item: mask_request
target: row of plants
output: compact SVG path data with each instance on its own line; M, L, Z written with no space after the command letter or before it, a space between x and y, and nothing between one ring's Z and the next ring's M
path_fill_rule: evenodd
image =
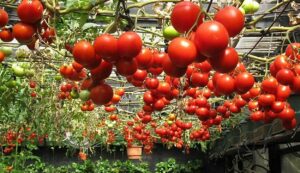
M124 161L117 160L111 161L102 159L94 160L87 160L69 163L64 165L53 165L42 162L40 158L36 156L32 155L30 151L26 150L18 153L15 153L9 156L5 156L0 158L0 172L7 173L5 172L18 173L148 173L152 172L159 173L188 173L201 172L202 164L200 160L187 161L186 163L177 163L176 160L171 158L165 161L156 163L154 170L151 170L147 162L133 162L128 160Z

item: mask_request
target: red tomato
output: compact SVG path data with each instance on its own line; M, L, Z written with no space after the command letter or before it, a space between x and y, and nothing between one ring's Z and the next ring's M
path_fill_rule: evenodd
M277 69L276 69L274 61L270 64L270 69L269 67L270 72L273 77L276 77L277 71Z
M17 40L18 42L23 44L30 43L33 39L33 37L35 33L35 28L31 25L24 23L21 22L16 24L13 27L13 35Z
M295 64L293 69L294 69L295 74L299 76L300 76L300 64Z
M147 76L147 71L145 70L136 69L138 70L132 75L133 79L140 81L144 81Z
M208 83L209 79L209 75L206 73L205 73L196 72L192 73L190 80L192 86L199 87L205 87Z
M146 104L150 104L154 103L155 100L150 91L146 91L143 96L143 99Z
M290 130L294 129L297 125L297 123L296 118L291 119L293 120L284 121L282 122L284 127L289 130Z
M94 81L100 81L105 79L109 77L112 71L113 67L114 66L110 63L105 61L103 61L98 65L99 66L91 70L91 76Z
M212 69L212 67L210 63L206 60L207 61L204 61L200 63L194 63L194 66L200 70L201 70L201 72L205 73L209 73Z
M285 103L280 101L276 101L275 103L274 101L271 107L272 111L275 113L279 113L280 112L284 109L285 105Z
M222 94L226 95L230 95L233 91L234 93L235 87L235 83L234 79L229 75L225 74L221 76L220 76L217 81L216 84L216 90Z
M265 107L272 106L272 105L275 101L275 96L272 94L262 94L264 95L260 95L258 98L258 101L259 105Z
M131 32L125 32L122 34L120 36L118 40L118 53L121 58L125 58L129 60L133 58L139 54L142 49L142 40L138 34L130 31Z
M242 97L238 97L234 99L235 105L241 108L242 107L243 107L247 104L247 100L246 102Z
M277 89L276 95L276 99L279 101L286 101L289 96L290 96L291 92L291 90L289 86L281 85L279 85Z
M165 104L163 100L161 99L158 100L154 103L153 108L158 111L161 111L165 106Z
M125 89L124 88L120 88L116 90L115 93L120 96L123 96L125 93Z
M262 111L254 111L256 112L252 112L250 115L250 119L255 122L262 121L264 119L264 115Z
M227 31L225 27L220 23L216 21L209 21L204 23L199 26L196 32L195 39L195 44L199 53L207 57L213 57L225 50L225 49L228 45L229 41L229 36Z
M260 96L261 90L261 89L257 87L254 87L249 90L249 91L252 98L254 98L258 96L259 94Z
M289 121L295 118L295 113L294 109L290 108L287 108L287 107L283 109L278 115L279 118L284 121Z
M227 73L233 71L236 67L239 61L239 57L238 54L235 49L231 47L228 47L218 55L214 57L210 58L209 57L209 61L214 70L221 73Z
M146 88L151 89L156 89L157 88L159 84L159 80L156 78L148 78L145 80L145 84Z
M0 28L1 28L7 25L9 20L8 15L6 11L2 9L0 9Z
M88 41L83 40L78 42L74 45L72 52L75 60L75 61L79 63L85 67L87 68L96 64L96 68L97 67L98 63L99 65L102 59L100 58L96 58L96 56L94 48Z
M239 74L235 77L235 83L236 89L238 93L243 94L249 91L253 86L255 82L255 80L252 74L251 74L247 72L243 72Z
M124 58L117 60L116 66L117 72L121 75L127 77L125 76L130 76L134 74L137 70L137 64L135 59L130 60L122 59Z
M291 68L291 64L288 62L288 58L284 55L280 55L276 57L274 61L275 73L276 73L280 70L284 68Z
M33 24L39 21L42 17L44 8L43 7L42 3L38 0L23 0L19 5L17 9L17 11L18 15L22 22L29 23L29 24Z
M187 68L187 67L180 68L174 65L169 57L168 56L164 59L163 64L163 69L166 74L172 77L181 77L185 75Z
M54 28L45 28L47 29L43 32L42 37L44 41L48 43L52 43L55 37L56 33L56 32Z
M154 68L152 67L148 69L148 73L149 72L153 75L157 76L161 74L163 72L163 68L161 67Z
M245 18L243 14L238 8L232 6L228 6L218 11L213 19L223 24L225 28L226 28L228 32L230 37L233 37L240 33L244 26Z
M194 61L197 55L197 51L195 46L193 42L192 42L187 39L180 37L173 39L170 43L168 47L168 52L171 62L176 66L180 68L182 68L186 67Z
M135 58L137 62L138 68L143 70L144 69L148 69L151 65L153 57L152 52L151 50L147 48L143 48L141 51Z
M292 88L295 93L300 94L300 76L296 76L293 81Z
M5 55L1 50L0 52L0 63L4 61L5 57Z
M165 82L160 82L158 86L157 91L162 94L167 95L170 93L171 89L171 87L169 83Z
M75 61L72 63L72 66L76 71L77 72L83 71L82 70L84 67L80 64Z
M91 89L90 96L91 100L96 104L99 105L103 105L109 103L113 97L113 91L110 85L108 85L104 83L101 84Z
M198 16L201 11L200 7L197 5L191 2L185 1L181 2L180 2L175 5L171 14L171 22L173 26L178 32L183 33L190 30L193 26L196 21ZM203 22L204 15L202 13L201 16L199 18L197 26Z
M117 60L119 56L118 55L118 40L113 36L109 34L103 34L96 38L93 45L94 46L96 54L97 54L104 59L109 62L113 63Z
M201 121L205 121L210 117L209 110L205 107L201 107L196 110L196 114Z
M292 43L288 45L286 49L286 53L285 51L286 56L293 60L296 58L299 60L300 60L299 47L300 49L300 43Z
M278 82L276 79L277 78L271 77L267 77L269 78L264 79L261 84L262 91L267 92L265 93L275 94L277 92Z
M295 76L293 71L289 69L284 68L284 69L279 70L276 75L276 78L279 83L283 85L291 85L293 82Z
M153 55L151 66L152 67L162 67L164 61L169 58L168 54L167 54L163 52L155 52Z
M13 40L14 38L13 34L12 33L9 29L2 29L2 31L0 31L0 39L4 42L9 42Z

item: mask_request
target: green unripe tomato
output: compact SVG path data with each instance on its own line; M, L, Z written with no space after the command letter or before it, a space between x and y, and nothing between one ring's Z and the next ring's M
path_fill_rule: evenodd
M70 96L74 99L80 98L79 97L78 91L73 89L70 94Z
M0 88L0 92L4 92L8 89L7 86L3 85L1 85Z
M5 84L8 88L14 88L18 85L17 81L13 80L11 80L9 81Z
M62 76L61 75L57 75L53 78L57 81L61 81L62 80Z
M258 11L259 7L259 3L254 0L245 0L242 5L241 7L244 9L246 14L252 14Z
M33 69L25 69L25 75L28 77L33 77L35 72Z
M5 55L7 57L11 55L13 51L11 47L0 47L0 51L2 51Z
M16 76L21 77L23 77L25 74L25 72L24 68L21 67L16 64L13 64L12 67L13 72Z
M180 34L180 33L176 31L176 29L172 26L168 26L164 28L166 29L163 30L163 34L164 38L169 39L167 40L171 40L181 35Z
M81 90L79 94L79 97L82 101L86 101L90 99L90 91L86 90Z
M245 11L244 8L240 7L239 9L243 14L244 16L246 13Z

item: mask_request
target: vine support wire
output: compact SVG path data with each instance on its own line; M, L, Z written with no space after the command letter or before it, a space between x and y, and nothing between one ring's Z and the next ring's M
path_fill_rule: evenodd
M289 5L291 1L292 0L289 0L287 4L286 2L286 4L280 13L275 18L269 27L265 30L263 30L261 31L262 35L259 39L247 54L244 55L244 56L246 60L249 58L247 58L249 54L253 53L252 52L258 45L262 40L266 34L268 34L270 30L275 23L279 18L285 11L286 9Z

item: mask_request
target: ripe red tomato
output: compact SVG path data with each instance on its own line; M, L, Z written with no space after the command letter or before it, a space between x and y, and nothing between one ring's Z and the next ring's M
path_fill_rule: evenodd
M277 69L276 69L274 61L270 64L270 69L269 67L270 72L273 77L276 77L277 71Z
M171 60L167 55L163 62L163 69L166 74L172 77L181 77L185 75L187 68L187 67L180 68L174 65Z
M137 69L137 70L132 76L134 80L143 81L144 81L147 76L147 72L148 71L144 70Z
M210 63L206 60L207 61L204 61L200 63L194 63L195 68L199 68L197 69L201 70L201 72L205 73L209 73L212 69L212 67Z
M225 49L228 45L229 41L229 35L225 27L220 23L216 21L209 21L204 23L199 26L196 32L195 39L195 44L199 53L207 57L213 57L225 50Z
M157 91L162 94L167 95L170 93L171 89L171 87L169 83L165 82L160 82L158 86Z
M9 21L8 15L6 11L2 9L0 9L0 28L1 28L7 25L8 23L8 19Z
M243 72L239 74L235 77L235 82L236 90L238 93L243 94L249 91L253 86L255 82L255 80L252 74L251 74L247 72Z
M296 76L293 81L292 88L295 93L300 94L300 76Z
M154 68L152 67L148 69L148 73L149 71L152 75L156 76L160 75L163 71L163 68L161 67Z
M160 111L165 107L165 103L164 103L163 99L160 99L156 101L155 102L153 106L154 110Z
M159 80L156 78L148 78L145 80L145 84L146 88L151 89L156 89L157 88L159 84Z
M293 120L286 121L282 121L283 126L288 130L292 130L293 129L297 126L297 123L296 118L291 119Z
M300 47L300 43L292 43L288 45L286 49L286 53L285 51L286 56L293 60L296 58L299 60L300 60L300 56L299 51Z
M258 96L258 94L259 96L261 92L261 88L255 87L254 87L249 90L249 91L252 98L254 98Z
M144 99L145 104L150 104L154 103L155 99L152 95L153 94L149 91L146 91L143 96L143 101Z
M213 19L223 24L225 28L226 28L228 32L230 37L233 37L240 33L244 26L245 18L243 14L238 8L232 6L228 6L218 11Z
M209 110L205 107L201 107L196 110L196 114L201 121L205 121L209 118L210 118Z
M35 28L31 25L24 23L21 22L16 24L13 27L13 35L17 40L20 43L25 44L30 43L33 39L33 37L35 33Z
M72 61L72 66L76 71L77 72L83 71L82 70L84 67L80 64L75 61L73 63Z
M5 57L5 55L1 50L0 52L0 63L4 61Z
M23 0L19 5L17 9L17 11L18 15L22 22L29 23L29 24L33 24L40 20L42 17L44 8L43 7L42 3L38 0Z
M275 101L275 103L274 101L271 107L271 108L274 113L278 113L282 111L284 109L285 105L285 103L280 101Z
M2 29L2 31L0 31L0 39L4 42L9 42L13 40L14 38L13 34L12 33L9 29Z
M256 109L259 108L259 104L258 101L252 100L248 102L248 108L251 112L252 111Z
M275 73L276 73L280 70L284 68L291 68L291 64L288 62L288 58L284 55L280 55L276 57L274 61Z
M143 48L140 52L135 58L139 69L148 69L151 65L153 57L152 52L149 48Z
M293 82L295 76L293 71L289 69L284 68L284 69L279 70L276 75L276 78L279 83L283 85L291 85Z
M252 112L250 115L250 119L255 122L262 121L264 119L264 115L262 111L254 111L256 112Z
M127 77L125 76L130 76L134 74L137 70L137 64L135 59L130 60L122 59L124 58L117 60L116 66L117 72L121 75Z
M90 95L90 99L96 104L99 105L103 105L109 103L113 97L113 90L110 85L108 85L104 83L101 84L91 89Z
M209 59L210 65L211 63L212 68L218 72L223 73L227 73L233 71L236 67L239 61L239 57L238 54L235 49L231 47L228 47L218 55L214 57L210 58Z
M272 105L275 101L275 96L272 94L262 94L264 95L260 95L258 98L258 101L259 105L265 107L272 106Z
M121 58L124 58L129 60L133 58L139 54L142 49L142 40L138 34L130 31L131 32L125 32L122 34L120 36L118 40L118 53Z
M235 105L241 108L242 107L243 107L247 104L247 100L246 102L242 97L236 97L234 100Z
M168 47L168 52L171 62L176 66L180 68L182 68L186 67L194 61L197 55L197 51L195 46L194 43L187 39L180 37L173 39L170 43Z
M96 54L97 54L104 59L109 62L113 63L117 60L119 56L118 55L118 40L113 36L109 34L103 34L101 35L95 39L93 46L94 46Z
M163 52L154 52L153 54L153 58L151 59L153 59L151 63L151 67L162 67L163 63L164 60L168 58L169 58L168 54L167 54Z
M291 92L291 90L289 86L281 85L280 85L277 87L276 98L278 101L286 101L289 96L290 96Z
M72 52L75 60L75 61L79 63L85 67L88 68L88 67L100 64L100 63L102 59L100 58L96 58L96 56L94 48L88 41L83 40L78 42L74 45Z
M98 65L99 66L91 70L91 76L94 81L100 81L105 79L109 77L112 71L113 67L114 66L110 63L105 61L103 61Z
M42 35L43 40L48 43L52 43L55 38L56 32L54 28L46 28Z
M181 2L180 2L175 5L171 14L171 22L173 26L178 32L183 33L191 29L196 21L199 14L200 12L201 14L201 10L199 6L191 2L185 1ZM201 16L199 18L197 26L203 22L204 15L202 13Z
M277 92L278 82L276 79L276 78L270 76L270 77L267 78L262 81L261 85L262 91L267 92L265 93L275 94Z
M216 83L216 90L220 93L226 95L230 95L233 91L234 93L235 87L235 82L233 78L230 75L226 74L221 75L223 76L218 77L218 79Z
M190 79L191 85L197 87L205 87L208 83L209 79L209 75L208 73L194 72L193 72Z
M289 121L295 118L295 113L294 109L286 107L286 108L283 109L278 115L278 117L284 121Z
M120 88L116 90L115 93L120 96L123 96L125 93L125 89L124 88Z

